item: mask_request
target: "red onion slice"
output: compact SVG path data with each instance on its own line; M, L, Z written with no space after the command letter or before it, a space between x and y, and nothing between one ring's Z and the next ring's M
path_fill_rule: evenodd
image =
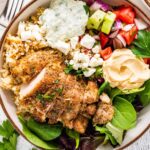
M117 19L112 29L112 31L118 30L123 28L123 26L122 22L118 19Z
M125 48L127 44L124 38L119 34L118 33L117 37L122 43Z
M135 18L134 20L136 25L138 29L139 30L143 30L147 28L148 28L148 24L141 19L139 18Z
M119 30L117 30L115 31L109 35L109 38L115 38L118 34Z
M135 24L127 24L129 25L125 25L122 29L124 31L130 31L133 27Z
M109 5L105 3L100 0L97 0L91 5L90 10L95 11L99 9L103 10L104 11L112 10L111 9Z
M122 43L118 38L114 38L113 41L113 45L114 49L119 49L123 48L123 44Z

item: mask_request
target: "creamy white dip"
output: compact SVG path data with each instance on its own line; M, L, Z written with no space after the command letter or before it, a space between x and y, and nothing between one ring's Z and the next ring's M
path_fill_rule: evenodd
M85 3L81 1L69 0L52 0L50 6L50 8L45 10L43 14L39 17L41 18L39 19L42 26L42 29L46 32L46 36L45 37L50 47L51 46L53 48L57 48L61 49L59 45L60 41L63 42L65 42L69 40L73 37L82 35L83 33L84 35L86 25L88 20L88 14L86 14L84 7Z
M146 80L150 79L150 70L148 65L144 63L144 61L143 60L138 58L133 54L131 50L127 49L118 49L117 51L116 49L108 60L104 61L103 66L103 73L105 80L109 82L112 87L117 87L122 90L128 89L127 90L141 87L144 83Z

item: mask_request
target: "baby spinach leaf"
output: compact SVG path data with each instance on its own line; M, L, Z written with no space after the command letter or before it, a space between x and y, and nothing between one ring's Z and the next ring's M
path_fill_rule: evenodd
M110 96L111 99L113 100L116 96L120 95L121 98L123 94L123 97L125 95L135 95L135 94L140 92L144 90L146 88L144 87L141 88L128 90L123 90L123 91L117 88L115 88L111 89ZM125 96L125 97L126 97L127 96ZM128 99L127 98L127 100L128 100Z
M106 124L106 128L110 131L112 135L119 144L121 144L123 139L123 130L114 126L113 124L109 122L109 123Z
M62 131L62 126L60 124L56 125L50 125L43 123L44 124L36 122L34 119L30 118L27 122L27 127L39 137L43 140L45 141L49 141L54 139L60 136Z
M117 145L117 141L115 139L112 135L110 131L105 127L95 126L95 130L101 133L101 134L105 134L105 138L103 143L104 145L108 143L107 142L109 139L110 141L113 145Z
M68 136L76 141L76 150L79 146L80 141L80 137L79 133L73 130L71 130L67 128L66 129L66 133Z
M136 97L137 94L127 94L125 95L124 95L119 96L125 99L131 103L135 101Z
M121 90L117 88L113 88L112 90L111 88L110 97L112 100L117 96L122 94L122 91Z
M109 85L109 83L105 81L100 87L98 91L98 93L100 96Z
M39 147L49 150L55 150L59 149L54 143L50 142L46 142L42 140L33 133L27 128L26 123L21 116L20 118L19 116L19 119L23 127L23 132L26 138L32 143Z
M145 58L149 58L150 56L150 32L145 30L142 30L138 32L138 37L133 43L133 47L131 47L132 50L134 54L140 57Z
M149 104L150 102L150 80L149 80L144 84L145 88L143 91L138 94L140 98L140 100L143 106L145 106Z
M111 123L115 126L124 130L127 130L135 126L136 122L136 118L137 118L136 112L134 108L131 103L126 100L123 98L117 96L114 100L113 103L113 104L115 108L115 114L113 118Z

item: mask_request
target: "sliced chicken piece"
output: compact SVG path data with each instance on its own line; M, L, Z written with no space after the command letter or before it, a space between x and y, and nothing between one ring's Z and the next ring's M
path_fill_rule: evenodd
M53 104L51 103L45 103L43 106L43 103L42 103L35 98L33 97L29 97L21 100L19 99L17 102L16 100L17 109L17 113L18 115L22 115L29 116L29 115L33 117L38 121L41 122L45 122L46 120L47 115L46 115L49 110L53 107Z
M92 105L88 105L86 109L87 114L90 114L88 115L93 116L96 112L96 105L94 104L90 104Z
M112 120L112 119L114 115L114 108L111 104L103 103L101 102L99 105L99 106L93 119L93 122L96 124L105 124Z
M88 125L88 119L80 115L79 115L75 121L74 122L74 127L75 131L76 131L82 134L85 133L86 129Z
M51 50L47 51L40 51L29 54L22 58L18 60L16 66L11 69L11 73L14 78L18 84L20 81L20 83L24 82L23 83L29 82L32 79L39 73L40 73L43 68L51 61L52 57L54 57L53 59L55 58L53 53L55 52ZM60 55L56 56L59 57L59 56Z
M85 91L84 96L83 103L91 104L97 102L98 100L98 88L96 83L91 81L89 81Z
M60 72L62 72L62 68L59 62L55 62L55 65L52 65L51 63L40 72L30 83L23 84L21 87L20 92L19 94L21 99L25 97L28 97L33 95L39 92L42 92L43 93L47 91L54 83L58 78Z
M23 84L21 87L19 95L20 95L20 99L23 99L24 97L28 97L34 94L40 87L42 85L45 78L46 73L46 69L44 68L37 77L36 77L28 84Z
M91 118L96 112L96 104L95 103L93 104L88 104L90 105L86 104L82 104L80 108L80 114L85 117L89 119L91 119Z

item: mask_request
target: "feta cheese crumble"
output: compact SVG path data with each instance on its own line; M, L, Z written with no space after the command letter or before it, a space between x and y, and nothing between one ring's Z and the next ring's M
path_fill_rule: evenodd
M79 37L74 37L70 39L71 48L74 49L76 49L76 47L79 41Z
M94 68L88 68L87 70L83 72L83 73L85 77L89 77L93 75L96 71L96 69Z
M92 49L95 43L96 42L94 38L88 34L86 34L81 40L80 42L81 46L82 46L88 49Z
M99 53L101 49L101 45L96 45L92 48L92 52L96 54L98 54Z
M101 56L99 54L95 54L97 55L94 55L94 57L92 57L89 63L90 68L91 67L95 67L100 66L103 64L103 59L99 57Z
M18 34L21 38L22 41L24 41L36 39L38 41L44 40L43 35L42 37L42 32L41 28L37 25L32 24L30 23L20 22L18 28Z
M73 65L73 69L75 69L75 70L88 68L90 59L89 56L83 53L80 53L78 50L76 53L75 51L73 58L70 62L71 65Z

